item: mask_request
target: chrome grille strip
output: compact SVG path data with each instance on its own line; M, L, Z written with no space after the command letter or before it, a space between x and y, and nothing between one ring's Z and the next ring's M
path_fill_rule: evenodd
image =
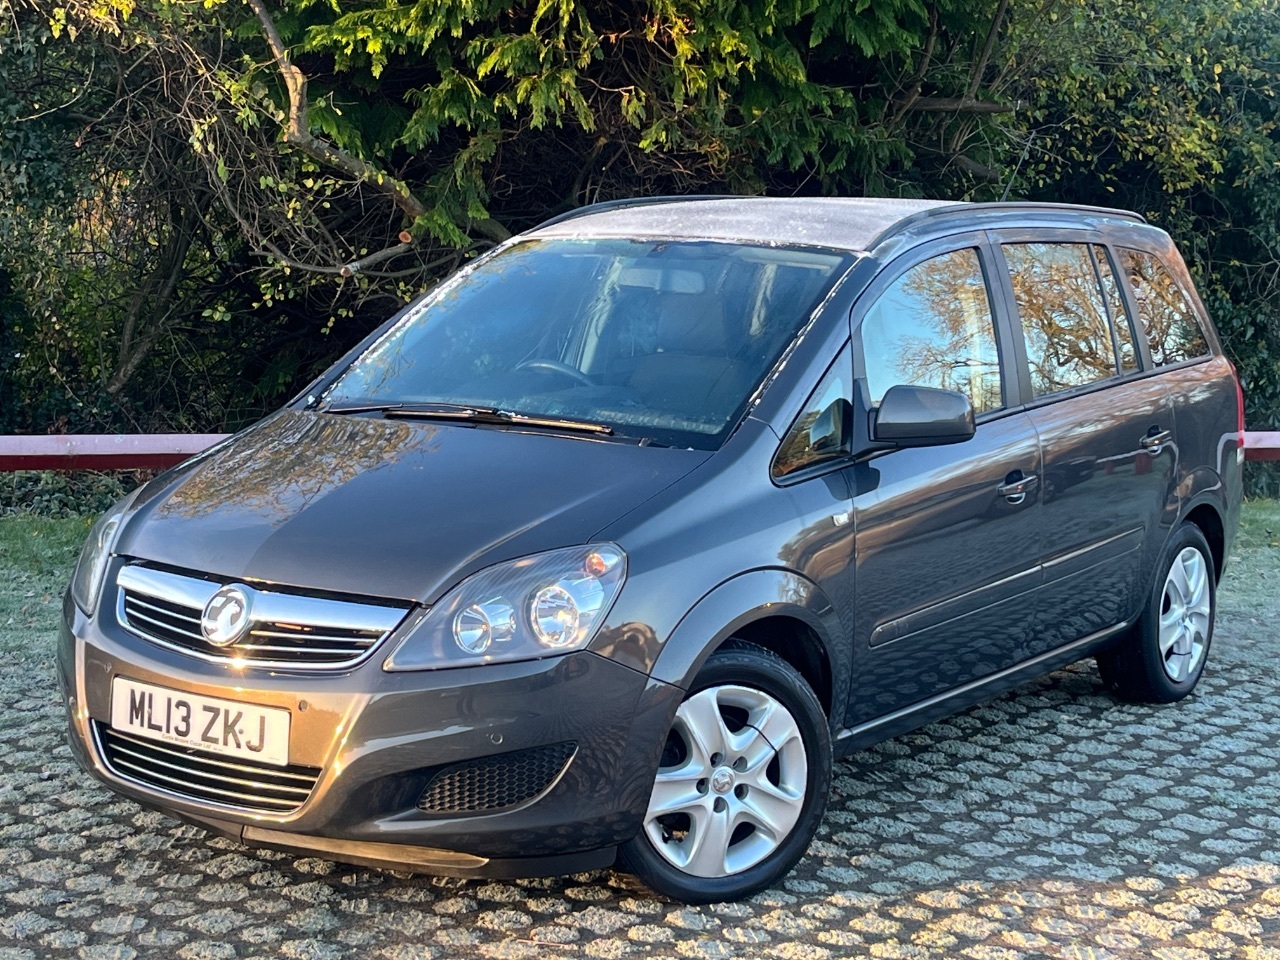
M295 808L299 804L288 801L237 792L199 784L197 789L219 796L248 801L255 807L269 806L283 811ZM112 762L113 766L128 768L140 773L148 780L160 780L187 789L181 792L188 793L192 785L187 781L156 772L150 769L116 757Z
M256 781L200 771L165 761L139 753L116 744L113 748L113 752L116 756L115 760L117 764L128 763L119 759L119 755L124 755L154 766L156 765L185 774L191 777L197 777L249 787L257 787L262 785ZM279 785L272 785L273 790L297 794L299 802L309 796L310 788Z
M180 612L146 601L139 595L131 594L127 602L132 606L138 607L168 616L178 620L186 621L198 627L199 616L186 612Z
M267 623L301 625L310 627L366 631L384 634L397 626L407 612L405 608L334 600L260 591L255 596L255 621Z
M180 575L137 565L126 565L119 572L117 579L118 586L132 594L138 594L163 600L175 605L194 610L196 618L219 588L219 583Z
M252 773L264 773L277 777L293 779L309 784L313 783L316 778L312 775L293 772L286 768L267 765L260 767L237 762L216 754L201 752L197 755L185 748L158 741L149 740L130 735L114 729L108 729L109 736L113 739L124 741L181 759L189 760L203 764Z
M329 655L350 656L363 651L363 648L341 648L306 646L306 647L258 644L237 643L233 649L240 651L258 651L284 653L294 655Z
M132 598L127 598L125 606L126 613L130 621L140 620L155 626L191 637L192 639L203 643L203 637L199 632L186 629L179 626L161 621L133 609Z
M92 724L95 744L106 766L115 775L145 787L187 799L273 814L288 813L300 807L310 794L320 774L320 769L295 766L288 769L224 761L202 751L178 748L122 733L96 721ZM206 766L227 767L262 778L233 777L207 770ZM279 777L298 781L298 785L271 782ZM153 750L161 756L155 756L148 752Z
M199 627L205 605L224 584L219 581L180 574L131 562L118 571L117 619L123 627L151 642L214 662L241 661L255 665L288 667L296 669L343 669L359 662L402 621L408 612L407 606L367 603L292 594L249 587L252 598L250 631L242 641L223 648L208 644Z
M297 633L282 631L254 629L250 631L250 636L278 639L287 639L305 641L339 642L357 644L363 647L370 645L378 639L379 635L363 636L342 636L330 634L312 633Z

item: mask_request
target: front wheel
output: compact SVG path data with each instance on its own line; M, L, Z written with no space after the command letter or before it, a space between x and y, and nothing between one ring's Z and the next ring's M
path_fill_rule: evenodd
M1204 670L1212 638L1216 609L1215 571L1211 550L1199 527L1185 522L1175 533L1165 551L1143 613L1132 631L1114 648L1097 655L1102 680L1122 698L1141 702L1170 703L1188 696L1196 686Z
M660 893L692 904L741 899L771 885L787 873L803 855L821 820L830 782L831 746L826 717L813 691L794 668L765 648L734 642L712 654L677 711L664 748L642 829L621 851L622 866Z

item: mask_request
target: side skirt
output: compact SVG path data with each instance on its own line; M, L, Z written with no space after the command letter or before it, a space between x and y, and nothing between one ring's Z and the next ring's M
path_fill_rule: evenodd
M1133 623L1126 622L1097 632L1006 669L944 692L933 697L837 733L833 745L834 755L840 757L918 728L1000 694L1061 667L1078 661L1107 646L1109 642L1130 628Z

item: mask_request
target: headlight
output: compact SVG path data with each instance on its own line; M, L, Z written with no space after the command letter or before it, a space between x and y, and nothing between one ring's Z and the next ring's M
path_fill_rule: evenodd
M556 550L497 565L473 575L443 597L387 658L383 668L390 671L416 670L536 658L582 649L594 636L622 586L626 570L626 555L618 546L606 543Z
M74 601L86 615L93 616L102 590L104 576L121 520L132 495L113 507L99 519L90 532L79 557L71 583L71 591Z

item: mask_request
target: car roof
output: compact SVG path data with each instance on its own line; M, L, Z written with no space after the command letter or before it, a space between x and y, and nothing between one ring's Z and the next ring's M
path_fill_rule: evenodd
M918 199L699 196L639 198L606 202L578 208L544 222L524 235L539 238L570 238L609 237L725 240L758 243L823 247L860 252L870 251L883 242L904 232L951 233L963 223L965 230L1021 222L1033 213L1035 222L1079 222L1085 217L1094 225L1100 219L1120 219L1130 225L1146 222L1139 215L1120 210L1059 204L1009 203L975 203Z

